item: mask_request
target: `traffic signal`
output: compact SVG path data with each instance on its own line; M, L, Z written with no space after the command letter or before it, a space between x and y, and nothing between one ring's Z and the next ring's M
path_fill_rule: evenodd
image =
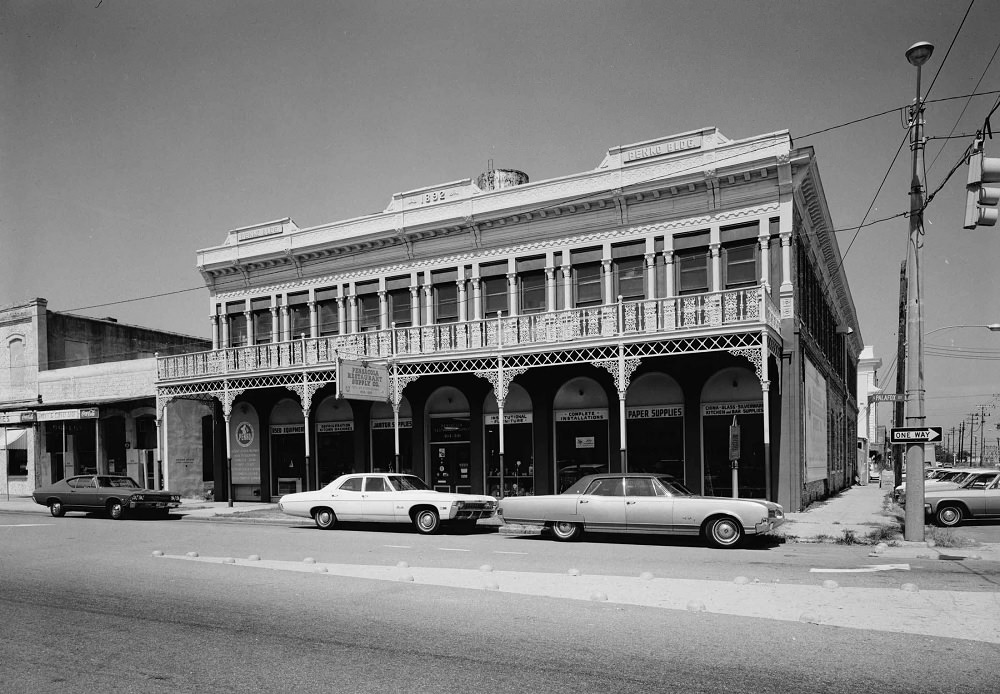
M1000 158L985 157L983 150L983 141L978 139L970 156L967 189L967 202L964 229L973 229L979 226L994 226L1000 216L997 205L1000 200L1000 187L985 186L984 183L1000 183Z

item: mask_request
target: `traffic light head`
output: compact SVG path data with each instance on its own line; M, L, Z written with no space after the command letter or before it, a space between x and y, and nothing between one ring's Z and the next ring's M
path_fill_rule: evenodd
M987 183L1000 183L1000 158L985 157L980 140L970 157L967 190L967 202L964 228L973 229L978 226L995 226L1000 216L998 205L1000 201L1000 187L983 185Z

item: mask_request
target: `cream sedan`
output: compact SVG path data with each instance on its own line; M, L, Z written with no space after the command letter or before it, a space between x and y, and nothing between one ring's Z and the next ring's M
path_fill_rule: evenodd
M783 509L779 504L761 499L739 499L695 495L668 475L646 474L603 474L584 476L561 494L504 498L500 502L499 514L506 523L541 527L558 540L566 541L576 539L585 531L614 533L700 535L712 546L726 549L738 546L745 536L766 533L784 523Z
M412 523L419 533L428 535L438 532L443 524L472 526L480 519L492 517L496 513L497 501L491 496L441 492L430 489L418 476L402 474L359 473L343 475L319 490L286 494L279 499L280 510L288 515L312 518L319 529L331 529L341 522Z

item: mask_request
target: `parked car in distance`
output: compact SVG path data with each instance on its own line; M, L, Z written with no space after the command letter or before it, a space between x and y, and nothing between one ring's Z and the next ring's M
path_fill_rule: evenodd
M964 520L995 517L1000 517L1000 473L996 470L986 470L972 475L959 488L926 490L924 497L925 515L939 525L945 527L953 527L958 525Z
M702 535L710 545L721 548L737 547L746 536L769 532L784 522L783 509L779 504L759 499L739 499L695 495L669 475L635 474L592 474L583 477L561 494L505 498L500 500L498 513L506 523L540 527L559 541L576 540L584 531L616 533Z
M280 510L288 515L312 518L319 529L331 529L341 522L412 523L420 534L431 534L438 532L443 524L472 526L480 519L493 517L496 511L497 501L491 496L436 491L429 488L422 479L413 475L385 473L358 474L341 475L319 490L293 493L282 496L279 500Z
M70 477L36 489L32 495L34 502L48 507L52 517L61 517L68 511L98 512L103 510L111 518L117 520L132 512L151 512L164 517L168 515L171 509L180 506L181 495L165 490L154 490L143 488L129 476L90 474Z
M925 475L924 486L925 491L942 488L956 488L966 481L971 475L984 469L977 467L963 467L961 468L953 468L936 472L941 469L933 469ZM894 500L898 503L905 497L906 481L895 487L893 493Z

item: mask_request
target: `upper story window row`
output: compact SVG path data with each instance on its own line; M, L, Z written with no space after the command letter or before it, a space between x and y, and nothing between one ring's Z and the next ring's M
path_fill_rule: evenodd
M213 343L217 346L243 346L295 339L493 318L499 315L519 315L607 305L622 300L627 302L725 290L790 280L782 276L782 252L778 252L778 219L719 229L716 244L708 230L673 236L673 250L665 250L663 238L656 239L651 253L645 239L613 245L576 248L527 257L518 257L351 282L311 290L305 289L217 304L213 319Z

